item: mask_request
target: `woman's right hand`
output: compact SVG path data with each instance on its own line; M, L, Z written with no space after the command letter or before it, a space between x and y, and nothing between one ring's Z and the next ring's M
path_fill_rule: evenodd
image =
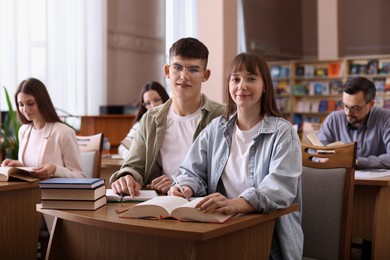
M8 166L11 167L21 167L23 166L22 163L17 160L8 159L8 158L4 160L1 164L2 167Z

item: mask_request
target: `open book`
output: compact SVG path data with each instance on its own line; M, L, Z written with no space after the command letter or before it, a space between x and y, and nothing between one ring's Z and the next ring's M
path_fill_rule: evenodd
M115 193L114 193L113 189L106 189L106 193L107 201L110 202L126 202L145 201L154 198L158 196L157 192L154 190L140 190L140 194L137 196L131 197L133 196L127 195L123 195Z
M345 144L341 141L339 141L327 144L328 145L322 145L324 144L320 141L315 133L310 133L306 135L307 140L309 141L311 145L318 146L323 146L330 147ZM334 150L318 150L318 153L334 153Z
M132 207L120 215L118 216L125 218L147 218L156 219L173 218L182 221L211 222L209 223L223 223L232 217L234 215L216 214L208 213L204 213L195 208L198 202L204 198L196 198L189 202L185 199L181 197L173 196L159 196L150 200L143 202Z
M7 167L0 167L0 181L3 182L7 182L12 180L21 181L33 182L39 180L39 179L30 173L33 172L33 167L9 167L5 166Z

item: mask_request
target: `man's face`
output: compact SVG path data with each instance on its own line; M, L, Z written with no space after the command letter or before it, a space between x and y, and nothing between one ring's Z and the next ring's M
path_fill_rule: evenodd
M205 67L204 61L200 59L196 59L184 58L180 56L171 56L170 59L170 64L164 66L164 71L165 75L169 80L173 98L191 99L200 96L202 83L208 80L211 72L207 69Z
M357 128L361 125L360 124L364 122L367 117L370 110L374 105L376 101L371 101L367 104L364 99L364 95L363 91L360 91L355 94L351 95L344 92L343 95L343 99L344 111L346 115L347 119L348 122L353 126Z

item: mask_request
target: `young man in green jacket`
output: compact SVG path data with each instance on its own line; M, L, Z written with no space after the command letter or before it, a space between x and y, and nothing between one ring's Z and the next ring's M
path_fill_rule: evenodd
M193 38L182 38L173 44L170 49L170 64L164 65L164 74L169 80L172 96L165 104L149 110L142 118L136 135L130 148L128 157L119 171L115 172L110 179L111 186L115 192L122 194L138 195L140 188L146 188L153 189L165 195L172 185L172 176L179 173L179 166L194 140L204 127L213 119L225 113L225 106L210 100L201 92L202 83L207 81L210 76L210 71L207 66L209 52L206 46L198 40Z

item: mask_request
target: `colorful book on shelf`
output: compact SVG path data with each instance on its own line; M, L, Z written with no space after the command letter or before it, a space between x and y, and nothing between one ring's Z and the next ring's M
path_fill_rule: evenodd
M140 194L136 196L124 195L118 194L113 191L113 189L107 189L106 192L107 201L110 202L133 202L146 201L154 198L158 196L158 195L155 190L140 190Z
M342 93L342 81L340 80L331 80L329 83L329 94L332 95L338 95Z
M376 59L372 59L368 61L367 66L367 74L378 74L378 60Z
M34 167L0 167L0 182L16 181L20 181L33 182L39 180L38 178L31 174L31 172L33 172Z
M310 78L314 77L315 69L313 65L305 65L304 68L304 76L308 78Z
M161 219L172 218L183 221L207 222L212 223L224 223L235 215L229 215L217 213L205 213L199 210L195 207L202 198L196 198L190 201L187 200L181 197L171 196L159 196L152 199L135 205L131 207L126 211L118 215L123 218L136 218L157 219Z
M335 62L333 63L329 63L327 66L328 76L331 77L339 77L340 75L341 66L339 62Z
M107 201L106 200L106 196L103 196L96 200L43 200L41 201L43 210L44 209L60 209L79 210L95 210L105 205Z
M327 70L327 68L317 68L315 71L315 76L318 77L326 77L328 73Z
M308 90L306 86L306 85L299 84L295 84L293 88L293 91L294 95L304 95L308 94Z
M327 112L328 110L328 100L320 100L319 105L318 111L321 112Z
M102 185L94 189L41 189L41 199L44 200L88 200L86 201L96 200L106 195L105 194L106 189L104 185Z
M274 65L270 67L270 73L271 77L275 79L276 77L276 79L280 77L280 71L281 67L278 65Z
M281 66L280 68L280 72L279 77L282 78L288 78L290 75L290 70L288 66Z
M382 74L389 74L390 72L390 60L380 60L379 63L379 73Z
M375 86L377 94L378 92L380 93L385 91L386 78L385 77L381 77L379 78L373 78L372 80Z
M44 189L60 189L58 188L67 189L93 189L97 187L101 186L105 184L105 182L104 178L50 178L50 179L42 181L39 184L39 188Z

